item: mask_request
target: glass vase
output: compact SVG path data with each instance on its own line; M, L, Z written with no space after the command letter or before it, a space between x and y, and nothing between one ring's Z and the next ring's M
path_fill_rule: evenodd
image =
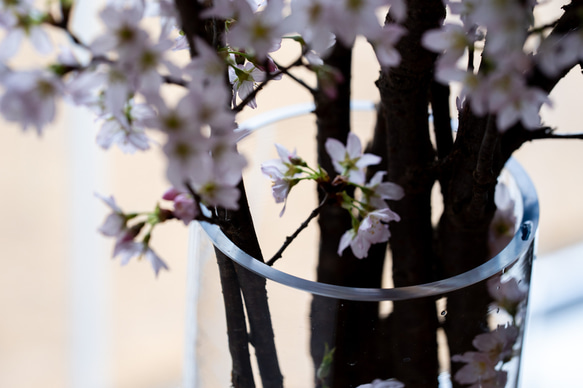
M280 260L271 267L245 253L226 237L218 226L205 223L191 225L190 280L190 306L188 314L184 387L211 388L231 386L233 363L225 319L224 294L219 281L221 274L214 259L215 248L235 263L238 272L251 273L266 281L270 323L274 332L277 361L286 388L331 387L518 387L521 351L538 219L538 200L532 183L520 165L511 158L500 178L513 205L511 212L516 221L513 232L495 256L483 264L462 274L430 283L406 287L392 287L390 264L384 265L383 288L357 288L316 282L317 254L319 235L315 221L291 245ZM275 141L290 148L307 142L301 140L314 137L313 104L303 104L260 116L240 126L253 131L261 129L261 135L241 143L242 150L252 156L245 178L250 206L263 252L275 252L317 205L314 186L294 190L290 196L285 215L279 218L280 208L270 197L270 183L259 174L259 163L275 156L270 151ZM374 118L372 102L354 102L353 107L353 128L370 128ZM471 301L481 299L480 315L448 312L448 300ZM268 387L255 360L258 350L249 346L254 385ZM429 328L416 312L428 307L435 313L434 325ZM312 150L297 150L305 160L316 160ZM464 349L456 342L460 336L469 336ZM427 359L437 359L428 366Z

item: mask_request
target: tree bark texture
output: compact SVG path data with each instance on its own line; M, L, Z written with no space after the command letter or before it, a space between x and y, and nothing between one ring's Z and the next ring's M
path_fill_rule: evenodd
M322 361L326 344L335 349L331 372L326 382L329 387L354 387L375 378L374 348L375 338L369 334L374 331L378 320L378 303L364 303L314 296L311 308L311 352L316 370ZM351 228L351 220L346 211L336 206L329 205L322 208L319 219L321 237L317 277L318 282L358 287L380 287L383 264L383 259L357 260L348 249L340 258L337 253L340 238L345 231ZM339 70L345 80L338 85L337 98L333 99L323 93L317 94L315 100L318 131L317 136L318 162L333 178L336 174L325 148L325 140L332 137L345 143L350 129L350 111L351 49L337 42L330 56L325 59L326 64Z

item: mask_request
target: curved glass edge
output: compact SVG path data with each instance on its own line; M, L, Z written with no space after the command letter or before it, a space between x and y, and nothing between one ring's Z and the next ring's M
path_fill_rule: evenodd
M334 285L312 281L294 276L269 266L244 252L225 236L218 225L201 222L202 227L215 247L227 256L245 268L256 274L281 284L321 296L339 299L362 301L394 301L442 295L474 284L493 276L514 263L520 256L532 244L538 228L539 216L539 206L535 188L532 182L523 168L515 159L511 157L504 167L510 172L518 187L523 201L523 213L520 225L512 240L499 254L480 266L461 274L445 279L420 285L392 288L358 288ZM243 128L252 130L273 122L313 111L314 104L299 104L285 111L285 115L276 116L276 112ZM356 110L371 110L371 102L363 102L362 106L355 106Z

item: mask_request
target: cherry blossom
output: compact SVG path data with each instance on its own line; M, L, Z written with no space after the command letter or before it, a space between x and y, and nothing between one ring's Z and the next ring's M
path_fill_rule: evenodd
M35 49L42 54L49 54L53 48L48 35L41 26L42 17L39 12L33 9L33 2L29 0L24 1L10 2L3 2L0 6L0 27L7 31L0 45L0 60L3 61L7 60L16 54L22 42L25 38L29 39Z
M352 131L348 136L346 146L337 139L330 138L326 140L325 147L327 152L330 156L336 172L347 177L349 181L358 184L364 184L365 178L364 168L370 165L380 164L381 158L375 155L362 153L362 148L360 140Z
M389 207L385 201L386 200L399 200L403 198L404 194L403 188L397 184L390 182L383 182L383 178L386 173L385 171L377 171L375 174L365 186L365 189L363 189L364 199L368 206L378 209Z
M122 233L126 228L126 222L127 220L123 212L116 202L113 196L107 197L102 196L98 194L94 194L99 198L111 209L111 213L107 216L102 226L98 230L104 235L110 237L116 237L122 234Z
M448 23L443 26L442 28L428 31L422 36L422 43L425 48L434 52L443 54L440 58L441 66L448 65L455 65L460 58L461 58L468 46L473 45L473 40L468 34L464 27L456 24Z
M253 92L256 83L261 82L265 79L265 73L250 62L248 62L243 65L232 65L229 69L229 80L233 86L234 93L233 94L233 104L236 104L236 99L237 95L242 101ZM256 108L257 104L254 97L248 104L251 108Z
M150 263L156 276L158 276L160 269L169 269L166 263L160 258L156 252L146 244L142 242L128 241L119 246L117 251L114 257L120 257L121 266L126 266L133 257L144 258Z
M291 3L292 12L285 20L284 28L288 32L294 32L299 33L312 50L322 55L325 55L336 39L331 31L333 23L329 16L333 1L329 0L296 0Z
M503 183L499 183L496 188L495 195L495 203L497 208L490 225L489 237L488 242L491 255L495 255L503 249L512 240L516 228L517 220L514 213L515 209L515 202L511 197L509 191L508 186Z
M34 126L40 136L44 127L54 120L56 108L56 98L60 97L63 93L63 85L61 79L53 73L47 71L33 70L34 71L13 72L9 72L2 77L2 84L5 89L4 93L0 98L0 111L6 120L20 123L25 131L30 126Z
M102 116L103 123L99 132L96 138L97 144L104 149L110 148L112 144L117 144L120 149L125 153L131 154L139 150L146 150L150 148L151 141L145 132L145 127L147 122L151 121L154 115L154 111L146 104L137 104L131 99L125 106L125 113L123 116L107 115Z
M105 55L110 51L115 49L123 62L128 61L130 62L134 60L134 56L138 53L148 36L146 32L139 27L139 23L144 15L144 8L142 2L136 2L128 6L118 4L110 3L100 12L100 16L107 28L106 32L95 39L90 45L92 52L96 55Z
M181 191L174 188L170 188L163 194L162 198L166 200L173 201L174 205L173 213L178 219L182 220L185 225L187 225L194 220L198 213L197 205L195 200L190 193Z
M339 0L331 3L333 7L329 8L331 13L330 17L333 24L333 31L336 35L337 39L341 41L345 46L349 47L354 43L356 36L360 34L366 37L375 35L378 28L380 28L380 24L375 12L383 4L383 0L362 0L358 1L344 0Z
M497 362L491 359L488 354L480 352L467 352L462 355L455 355L450 359L454 362L463 362L467 364L455 373L454 379L461 384L470 384L495 379L498 373L495 369Z
M106 74L102 72L86 70L87 71L77 72L69 76L65 83L65 97L74 104L87 107L95 111L99 111L101 89L106 80Z
M513 347L519 335L519 328L513 325L499 325L496 329L490 332L477 335L472 342L473 346L479 351L487 354L493 360L506 362L513 356Z
M512 277L505 281L502 281L502 277L498 276L490 279L487 284L489 293L495 301L497 305L501 307L511 315L514 316L519 312L519 305L528 297L528 290L524 287L520 285L516 279Z
M402 27L396 24L390 24L378 29L377 32L368 36L368 40L373 46L379 63L385 68L398 66L401 59L401 55L395 47L396 44L405 33L406 35L406 30Z
M353 253L357 258L361 259L367 256L369 248L372 244L384 242L388 241L390 234L387 223L391 221L399 221L400 217L388 208L385 208L369 212L359 225L357 229L353 228L345 232L341 238L338 249L339 256L349 245Z
M275 159L264 162L261 166L261 170L264 175L272 181L272 194L275 199L276 203L284 203L284 206L280 213L280 218L285 211L287 198L292 187L297 184L302 173L302 169L298 166L304 164L303 160L297 156L296 151L290 152L286 148L279 144L275 144L280 159Z
M220 85L224 83L224 76L226 69L226 64L224 59L219 56L215 50L211 48L208 44L198 37L195 41L197 52L197 56L193 57L190 63L185 67L184 72L190 76L192 81L193 87L198 87L198 85L211 86Z
M237 22L227 35L227 39L230 45L237 48L244 49L246 52L255 56L259 62L263 62L266 58L268 53L279 48L281 40L281 36L285 33L282 28L283 14L283 0L270 0L265 8L259 12L253 12L249 6L240 8Z

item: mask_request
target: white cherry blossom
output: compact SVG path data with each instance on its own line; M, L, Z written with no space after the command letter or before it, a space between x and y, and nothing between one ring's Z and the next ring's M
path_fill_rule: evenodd
M279 48L282 36L285 32L282 28L283 14L283 0L270 0L265 8L261 11L254 13L249 6L241 8L237 21L234 26L227 35L227 39L230 45L244 50L248 53L256 56L260 62L264 61L267 57L268 53Z
M280 159L275 159L267 161L261 164L261 170L264 176L272 181L272 194L277 204L284 202L284 206L280 213L280 218L285 212L287 198L292 187L297 184L302 171L296 166L301 160L297 155L296 151L290 152L286 148L279 144L275 144Z
M390 182L383 182L383 178L386 173L385 171L377 171L375 174L365 186L366 190L363 190L364 194L364 200L370 207L379 209L388 207L386 200L400 200L405 196L403 188L397 184Z
M384 208L369 212L366 216L360 223L357 230L351 229L345 232L341 238L338 249L339 256L349 245L353 253L357 258L361 259L367 256L369 248L372 244L384 242L388 241L390 234L387 223L391 221L400 221L400 217L388 208Z
M25 39L28 39L35 49L42 54L49 54L52 50L52 45L48 35L41 25L41 18L37 11L33 9L33 1L19 1L14 3L0 4L0 27L6 31L0 46L0 61L6 61L15 55Z
M229 80L233 86L234 93L233 94L233 105L235 105L237 96L242 100L243 100L252 93L257 83L262 82L265 78L265 73L250 62L248 62L243 65L232 65L229 69ZM253 108L257 107L256 99L254 97L248 104L249 107Z
M349 181L358 184L364 184L365 178L364 168L370 165L374 165L380 163L381 157L371 154L363 154L360 140L354 133L349 132L346 145L336 139L330 138L326 140L325 145L326 151L330 156L336 172L347 177Z
M25 131L30 125L35 127L39 135L42 133L43 128L55 119L56 105L56 99L63 94L63 85L61 79L53 73L45 71L35 70L34 71L12 72L5 74L1 81L5 89L4 93L0 98L0 111L6 120L20 123Z
M131 154L139 150L145 150L149 149L151 141L145 132L145 123L151 120L154 116L154 112L147 104L137 104L131 99L125 106L125 116L106 115L102 117L103 123L100 130L97 135L96 140L98 145L105 149L109 149L115 143L125 153Z
M144 8L141 2L136 2L128 6L117 3L109 3L100 13L101 19L107 27L107 31L95 39L90 46L93 53L98 56L106 55L110 51L115 49L117 53L122 61L133 61L136 54L144 43L148 36L146 32L138 26L144 15Z

